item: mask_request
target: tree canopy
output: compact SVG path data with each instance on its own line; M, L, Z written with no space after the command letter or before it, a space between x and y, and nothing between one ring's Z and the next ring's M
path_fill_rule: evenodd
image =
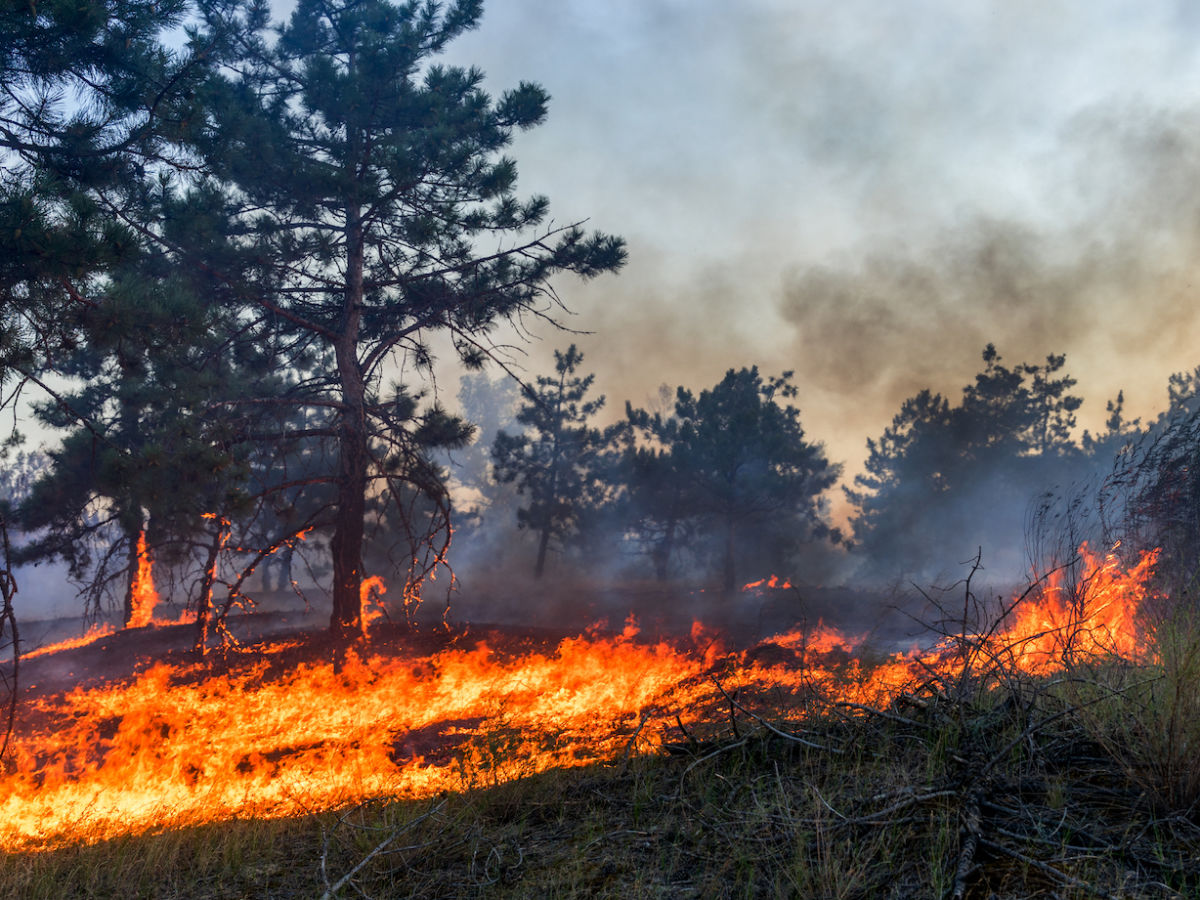
M302 0L281 28L273 28L267 3L200 0L193 5L126 4L102 15L51 4L41 19L10 13L1 63L12 72L0 140L26 160L6 184L11 240L61 238L62 250L14 270L2 286L17 301L4 309L4 369L34 379L67 366L129 385L113 399L59 396L59 426L79 421L115 454L112 472L142 471L150 445L173 445L171 461L195 469L181 442L123 430L157 391L180 388L168 373L182 352L146 342L115 350L86 318L135 318L158 307L165 272L178 272L175 296L190 298L172 327L192 326L193 335L176 335L177 347L205 350L201 371L238 368L236 379L196 379L212 388L204 397L189 384L183 415L161 417L156 427L215 439L212 422L240 422L232 441L248 457L247 444L319 445L299 479L280 470L252 491L317 504L300 527L315 526L329 537L335 633L358 630L366 517L391 507L410 510L415 493L444 554L450 535L444 478L429 454L468 440L470 424L445 412L425 388L434 365L430 336L448 334L462 362L478 367L491 355L493 329L522 315L552 319L562 307L550 279L563 271L588 278L620 268L626 254L620 238L549 222L546 197L517 197L515 161L503 154L514 133L545 121L547 94L528 82L492 98L478 69L441 65L436 59L451 40L479 24L481 2L317 2ZM15 93L35 95L76 83L86 84L102 114L65 119L50 103L34 110ZM126 497L92 479L93 492L140 520L150 500L119 474ZM56 63L27 49L43 27L63 57ZM255 348L271 356L271 370L232 364ZM189 21L183 50L166 50L163 34ZM85 15L87 31L68 35L71 15ZM14 243L9 259L32 254ZM111 51L122 44L131 52L122 61ZM283 538L263 538L267 550Z
M990 343L982 353L984 368L964 390L957 406L941 395L925 389L907 400L879 439L868 439L865 469L845 493L856 509L850 525L867 571L890 574L923 570L932 555L951 558L951 565L971 557L981 547L1012 547L1023 533L1026 508L1038 490L1050 489L1075 476L1080 451L1071 434L1081 399L1070 392L1076 381L1062 371L1066 356L1050 355L1044 364L1007 367Z
M697 394L683 387L677 389L672 415L626 408L630 424L642 434L641 446L633 450L632 464L640 485L654 485L653 490L639 492L641 527L655 537L653 553L660 576L671 555L679 528L691 523L716 544L723 590L732 591L736 587L738 559L784 558L800 543L831 534L828 524L824 494L838 478L841 467L828 461L822 445L806 441L798 409L788 402L798 395L790 372L764 379L755 367L728 371L720 383Z
M605 458L613 436L588 423L604 405L604 396L587 398L595 377L574 374L584 358L573 343L565 352L555 351L555 376L538 376L535 386L528 387L515 419L525 430L517 433L500 432L493 443L492 454L495 478L502 484L515 484L525 503L517 509L517 524L539 535L533 575L542 577L552 539L560 542L578 533L587 516L604 504L614 486L605 479Z

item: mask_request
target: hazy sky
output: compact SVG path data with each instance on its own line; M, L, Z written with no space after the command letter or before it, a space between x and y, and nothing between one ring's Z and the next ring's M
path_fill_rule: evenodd
M559 222L588 217L592 227L625 235L631 260L622 274L585 285L563 278L557 286L574 313L569 324L595 334L577 339L611 405L644 404L660 383L712 386L728 367L757 364L766 372L795 369L805 428L852 471L906 397L926 386L957 396L978 370L983 345L993 341L1009 365L1062 351L1085 399L1082 424L1100 426L1106 400L1124 388L1130 413L1146 415L1163 407L1168 374L1200 365L1200 316L1193 262L1200 247L1200 4L1171 0L1035 2L749 0L736 6L713 0L491 0L478 30L452 44L450 58L482 67L495 94L523 79L540 82L552 95L548 121L515 144L523 192L546 192ZM544 330L529 348L531 373L573 338Z

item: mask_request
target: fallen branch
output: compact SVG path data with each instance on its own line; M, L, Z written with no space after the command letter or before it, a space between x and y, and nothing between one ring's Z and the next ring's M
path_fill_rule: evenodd
M322 876L327 888L325 893L321 895L321 900L330 900L372 859L381 853L391 844L402 835L423 821L441 811L445 806L447 801L443 800L421 815L392 831L389 835L367 854L348 872L334 884L330 885L326 874L329 843L327 836L320 862Z
M962 828L965 835L959 855L952 896L954 900L963 900L967 889L968 880L975 870L974 857L981 839L981 830L980 797L975 790L968 794L962 814Z
M1067 874L1048 864L993 841L980 837L978 842L991 849L1007 855L1048 875L1062 884L1082 889L1106 900L1121 900L1118 896L1100 888L1095 885Z
M739 710L756 721L775 735L788 741L797 743L807 747L843 756L844 751L839 748L826 746L806 739L792 733L781 730L765 719L737 702L723 687L715 678L714 683L720 692L729 702L731 709Z

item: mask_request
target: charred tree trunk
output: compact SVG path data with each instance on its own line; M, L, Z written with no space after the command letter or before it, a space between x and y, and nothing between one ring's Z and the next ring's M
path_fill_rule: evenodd
M725 594L732 596L736 588L735 541L735 523L732 516L728 516L726 520L724 558L722 587Z
M335 522L331 546L333 570L333 592L330 630L336 641L341 644L361 632L361 610L362 554L369 455L365 400L366 385L357 353L362 311L364 254L362 225L359 207L352 205L347 208L347 271L342 327L334 343L343 410L338 428L339 460Z
M134 611L134 595L139 573L140 556L139 551L139 538L141 534L141 528L132 530L127 527L126 532L127 554L127 562L123 603L123 614L122 627L128 627L133 619Z
M227 525L223 523L214 535L207 549L207 556L197 605L195 649L200 656L205 654L209 636L209 628L213 604L212 597L219 553L226 540Z

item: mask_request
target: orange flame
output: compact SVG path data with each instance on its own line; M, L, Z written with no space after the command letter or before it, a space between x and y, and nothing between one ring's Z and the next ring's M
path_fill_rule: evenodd
M75 638L70 638L21 653L21 659L26 660L63 651L84 647L114 633L115 629L110 625L92 625L85 634Z
M362 581L360 585L360 618L363 635L368 636L371 625L385 617L386 613L382 604L382 597L387 591L386 584L382 576L370 576Z
M1039 602L1020 605L1013 611L1011 623L1001 637L1012 648L1017 664L1025 671L1043 672L1061 668L1064 654L1075 652L1112 654L1130 659L1139 654L1139 629L1136 619L1143 591L1157 561L1158 549L1145 553L1131 569L1124 571L1114 551L1102 557L1090 550L1086 542L1080 548L1084 576L1077 585L1067 584L1068 569L1059 569L1048 578Z
M132 586L131 615L126 627L131 628L146 627L154 622L154 611L160 600L153 583L152 562L147 548L144 530L139 533L137 549L138 567Z
M787 578L781 579L779 576L772 574L769 578L763 579L745 584L741 589L744 592L752 591L763 588L772 589L791 589L793 586Z
M501 636L421 655L414 651L349 657L339 671L324 661L281 666L278 660L303 649L299 640L260 645L241 667L215 672L204 665L153 664L119 682L26 698L9 768L0 778L0 849L35 848L243 816L285 816L379 796L426 796L651 749L679 720L691 726L706 719L721 700L713 676L745 698L761 688L807 698L815 691L835 701L878 704L933 677L948 677L963 664L953 642L894 655L869 668L857 656L865 640L825 626L783 634L743 654L724 655L718 638L697 622L689 643L642 642L632 619L617 636L594 631L533 650ZM969 639L987 647L984 659L1006 656L1028 671L1043 672L1065 665L1071 652L1138 653L1137 610L1156 555L1148 554L1126 572L1111 554L1101 559L1084 547L1085 577L1072 591L1062 572L1012 610L1002 630Z

